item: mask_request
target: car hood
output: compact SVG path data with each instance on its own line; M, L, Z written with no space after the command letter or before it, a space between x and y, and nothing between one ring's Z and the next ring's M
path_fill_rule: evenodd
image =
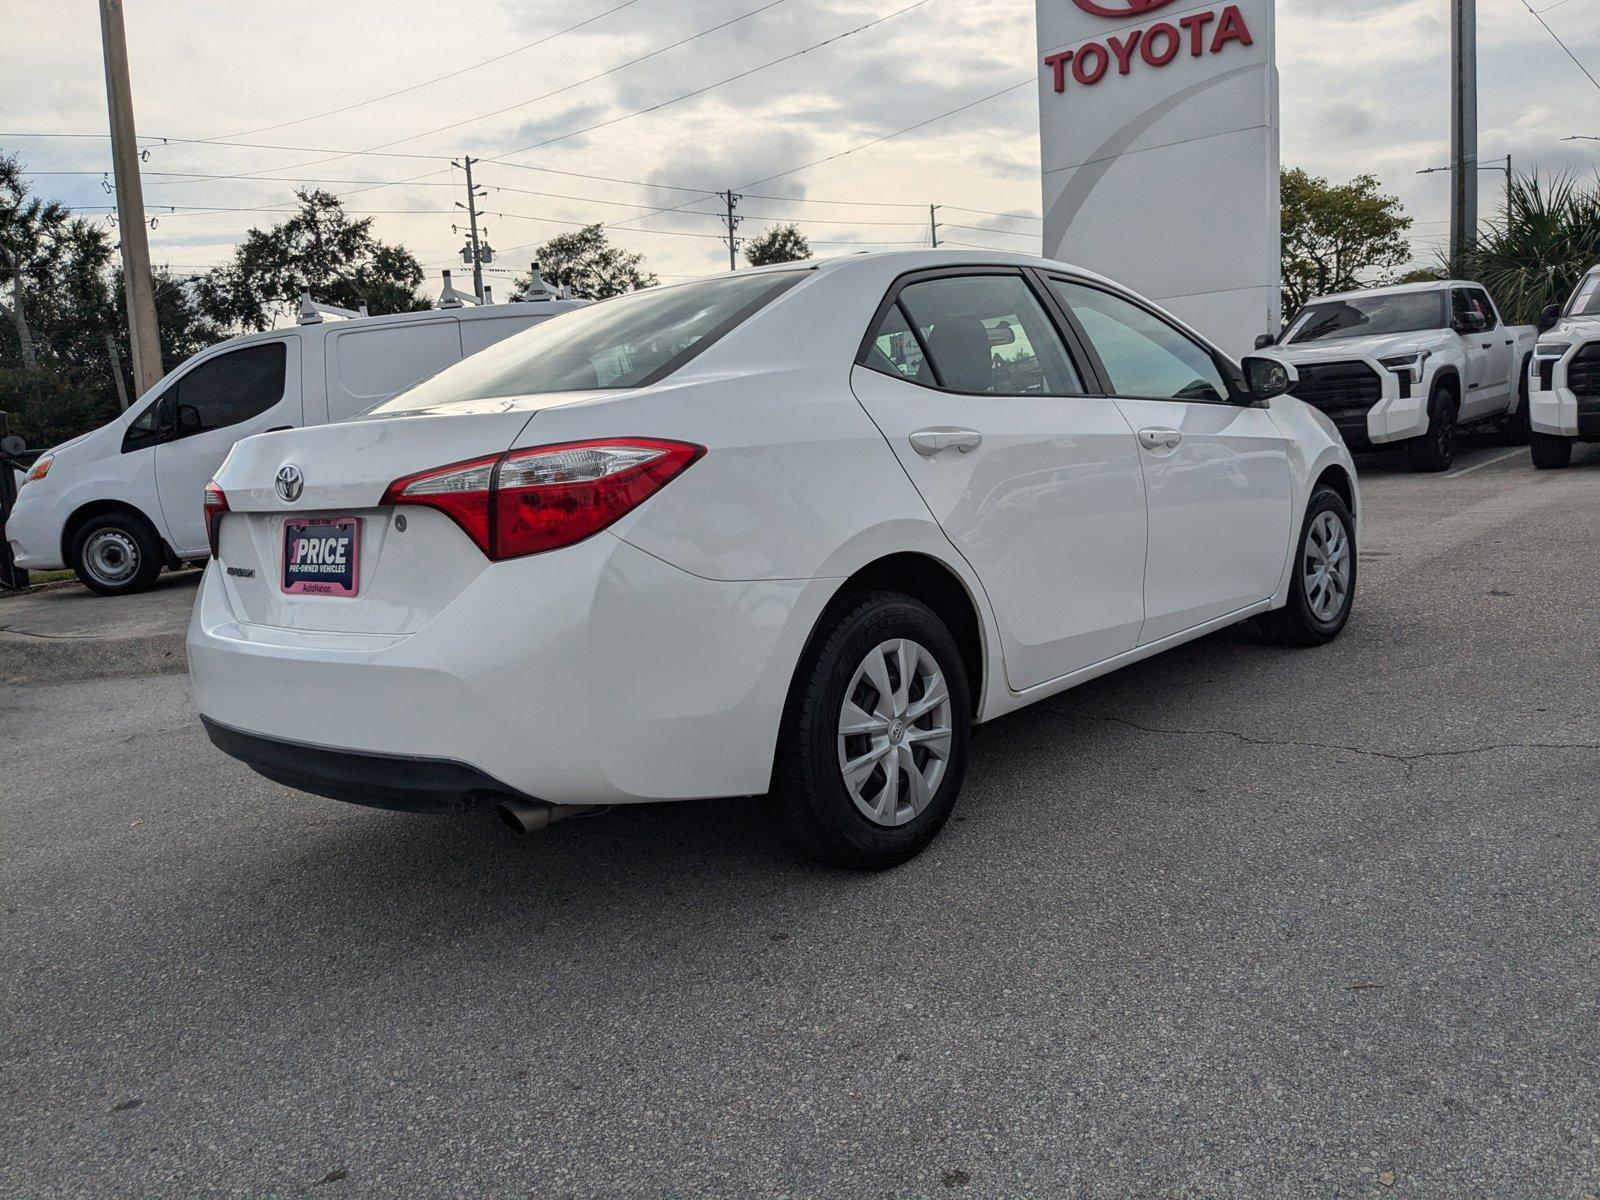
M126 423L122 416L107 424L68 440L50 449L47 453L55 456L57 465L70 465L77 462L89 462L105 457L111 453L120 453Z
M1540 343L1569 343L1600 339L1600 317L1562 318L1555 326L1540 337Z
M1308 343L1274 348L1284 360L1297 365L1339 361L1365 357L1379 359L1414 354L1439 347L1443 331L1399 334Z

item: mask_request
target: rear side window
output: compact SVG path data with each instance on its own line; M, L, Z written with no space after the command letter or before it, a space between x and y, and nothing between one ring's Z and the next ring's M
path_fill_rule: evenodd
M688 284L648 289L611 299L551 319L471 356L373 410L377 413L404 412L495 397L642 386L664 378L809 274L809 270L743 273Z
M1048 316L1026 282L1016 275L958 275L907 284L881 321L868 347L864 365L923 384L965 394L996 395L1079 395L1084 391L1081 378Z
M1212 355L1183 332L1139 306L1114 294L1053 277L1049 284L1077 319L1099 356L1116 395L1135 398L1225 401L1230 392Z
M285 392L286 346L280 341L241 348L216 356L183 376L168 393L174 400L174 435L185 437L231 426L266 412L281 401Z

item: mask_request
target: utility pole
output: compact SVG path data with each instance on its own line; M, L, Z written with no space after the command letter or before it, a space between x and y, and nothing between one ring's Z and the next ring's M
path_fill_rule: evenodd
M164 375L148 244L124 25L122 0L100 0L100 9L112 151L130 342L136 391L142 396Z
M725 219L729 252L730 271L737 270L737 248L739 240L734 233L742 219L735 215L736 204L743 197L730 190L717 194L726 202L726 214Z
M484 289L482 269L483 257L480 249L476 205L476 199L487 195L487 192L480 193L475 191L472 174L473 163L480 161L469 156L463 156L463 160L457 164L453 159L453 165L464 168L467 188L467 203L456 202L457 207L465 208L469 213L470 247L473 271L474 294L481 303L484 297Z
M931 248L938 248L938 223L936 217L936 212L940 206L930 204L929 208L930 222Z
M1453 264L1459 262L1464 254L1475 247L1478 219L1478 142L1476 0L1451 0L1451 66L1452 194L1450 251Z

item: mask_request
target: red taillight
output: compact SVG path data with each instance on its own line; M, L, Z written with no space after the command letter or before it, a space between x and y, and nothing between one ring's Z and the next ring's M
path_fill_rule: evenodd
M206 485L204 496L204 515L211 557L215 558L218 554L220 524L223 514L229 511L228 501L222 489L213 481Z
M421 505L438 509L453 519L492 561L534 554L570 545L606 528L673 479L706 452L698 445L656 439L628 438L576 442L508 452L502 456L468 461L405 477L390 484L381 502L386 505Z

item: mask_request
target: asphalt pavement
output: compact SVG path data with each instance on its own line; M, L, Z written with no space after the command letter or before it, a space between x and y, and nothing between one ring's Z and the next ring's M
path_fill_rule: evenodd
M430 818L356 809L272 786L208 746L180 674L0 688L0 1193L9 1196L802 1197L1225 1196L1585 1197L1600 1192L1600 455L1587 447L1571 472L1534 473L1524 451L1474 448L1450 476L1409 476L1383 461L1364 463L1365 529L1357 614L1344 639L1318 651L1272 649L1241 626L980 729L958 817L926 856L883 876L845 874L795 861L750 801L619 810L516 840L491 817Z

